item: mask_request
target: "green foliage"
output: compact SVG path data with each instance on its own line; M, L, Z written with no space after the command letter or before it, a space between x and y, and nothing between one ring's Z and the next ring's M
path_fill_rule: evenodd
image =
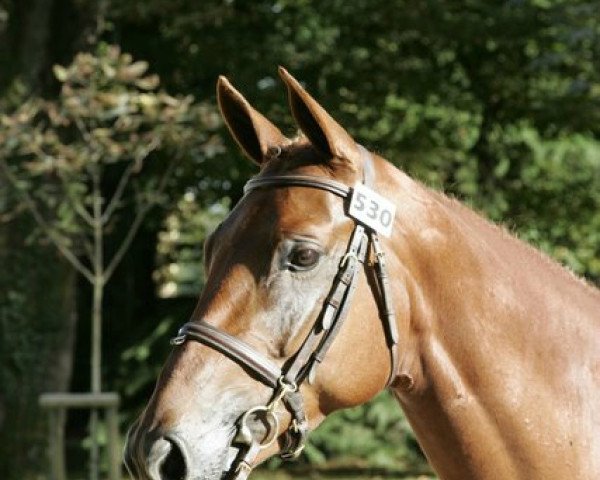
M423 464L424 458L414 439L410 428L397 403L388 393L384 393L368 404L332 414L316 431L311 434L309 442L302 457L310 463L319 465L332 460L339 465L352 465L357 467L384 468L396 470L414 470Z
M9 163L17 188L28 193L39 206L57 234L61 234L70 247L75 239L81 240L79 247L85 246L85 236L90 233L90 211L93 207L94 178L124 170L121 185L117 184L104 203L105 224L112 220L111 216L122 204L124 197L122 189L132 177L135 181L145 164L156 151L171 158L164 169L176 158L195 156L202 158L219 150L219 145L208 133L219 124L210 109L203 105L195 105L191 96L175 97L158 90L159 76L147 74L148 62L133 60L130 54L121 53L118 47L101 44L95 54L79 53L68 67L54 65L54 74L62 86L57 100L46 100L36 97L25 100L13 113L0 116L0 157ZM136 183L135 193L129 196L137 205L162 203L165 177L155 173Z
M171 96L159 90L159 76L147 74L148 63L140 61L134 62L130 54L122 54L118 47L100 44L95 53L79 53L68 67L54 65L53 72L61 87L58 98L48 100L36 96L26 99L9 113L0 115L0 165L3 176L18 193L17 212L27 209L38 227L32 230L54 245L67 261L92 285L91 388L97 392L102 390L102 330L104 289L129 248L150 208L167 202L166 189L174 174L177 160L184 158L200 161L219 150L221 142L209 132L219 124L210 107L194 104L193 97ZM91 419L91 446L96 451L96 422L94 413ZM107 248L106 237L111 237L117 247ZM5 202L5 216L10 217L11 202ZM133 219L123 223L124 214ZM75 326L65 322L73 333Z
M59 372L49 372L48 365L68 361L69 357L59 357L65 350L63 345L71 343L73 338L72 323L73 292L69 287L73 279L72 271L63 263L57 262L53 250L46 246L21 244L20 239L32 228L31 221L27 219L12 224L10 234L0 236L0 335L0 479L21 480L37 478L32 472L39 473L45 469L47 431L45 427L46 415L38 406L38 395L50 389L65 388L66 376Z
M154 273L154 280L157 284L159 297L166 298L189 296L196 298L204 285L205 281L205 276L203 268L203 253L202 246L206 238L226 216L229 210L229 199L225 198L207 208L201 207L197 202L197 194L190 189L178 202L175 210L166 217L163 230L159 234L157 248L157 267Z
M560 261L575 272L596 281L600 281L600 142L586 135L563 135L553 139L544 139L530 126L521 123L498 133L496 158L500 159L494 176L505 185L502 196L496 195L496 208L492 210L484 204L479 205L500 218L508 218L522 238L536 245Z
M198 193L190 188L167 215L158 234L156 266L153 276L159 298L175 300L185 298L196 299L204 284L203 255L202 246L206 238L225 217L229 209L229 200L225 198L206 208L201 207L197 201ZM170 313L159 321L139 340L121 353L118 371L123 381L117 381L118 390L127 398L144 398L145 392L151 391L162 366L161 362L154 360L164 358L168 347L168 338L173 335L181 321L172 310ZM189 315L189 311L185 311L181 315Z
M152 355L157 351L165 350L159 347L165 344L165 339L173 335L173 328L176 323L175 319L169 317L164 319L154 327L152 331L141 342L134 345L123 351L120 357L119 371L122 379L127 379L122 382L117 382L117 386L120 392L127 398L134 397L154 384L161 370L162 364L152 361Z

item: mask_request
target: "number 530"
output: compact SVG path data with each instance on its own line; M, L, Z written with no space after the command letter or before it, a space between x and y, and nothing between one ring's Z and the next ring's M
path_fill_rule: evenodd
M389 226L392 220L392 212L385 208L382 208L380 204L376 200L369 198L364 194L359 192L355 195L353 208L358 212L364 212L367 217L374 221L376 221L385 227Z

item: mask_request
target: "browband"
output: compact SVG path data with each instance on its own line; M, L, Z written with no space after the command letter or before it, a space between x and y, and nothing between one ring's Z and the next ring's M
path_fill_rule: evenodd
M293 175L273 175L275 176L254 177L247 182L244 188L244 195L258 188L296 186L314 188L325 190L340 197L345 198L350 196L351 188L344 184L337 181L313 176Z

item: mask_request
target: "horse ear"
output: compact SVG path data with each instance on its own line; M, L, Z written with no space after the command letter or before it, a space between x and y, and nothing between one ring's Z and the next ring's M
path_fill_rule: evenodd
M230 132L246 156L259 165L263 163L269 149L287 143L287 139L276 126L260 113L252 107L249 103L231 84L224 76L220 76L217 83L217 95L220 111Z
M279 73L288 89L289 101L293 117L302 131L316 148L327 156L341 159L351 164L355 169L360 160L360 151L357 144L344 128L337 123L313 97L309 95L296 79L283 67L279 67Z

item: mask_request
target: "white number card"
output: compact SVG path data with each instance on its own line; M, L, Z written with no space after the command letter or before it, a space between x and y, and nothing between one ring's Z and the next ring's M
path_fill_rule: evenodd
M357 183L353 189L349 210L349 215L379 233L387 237L391 236L396 207L393 203L361 183Z

